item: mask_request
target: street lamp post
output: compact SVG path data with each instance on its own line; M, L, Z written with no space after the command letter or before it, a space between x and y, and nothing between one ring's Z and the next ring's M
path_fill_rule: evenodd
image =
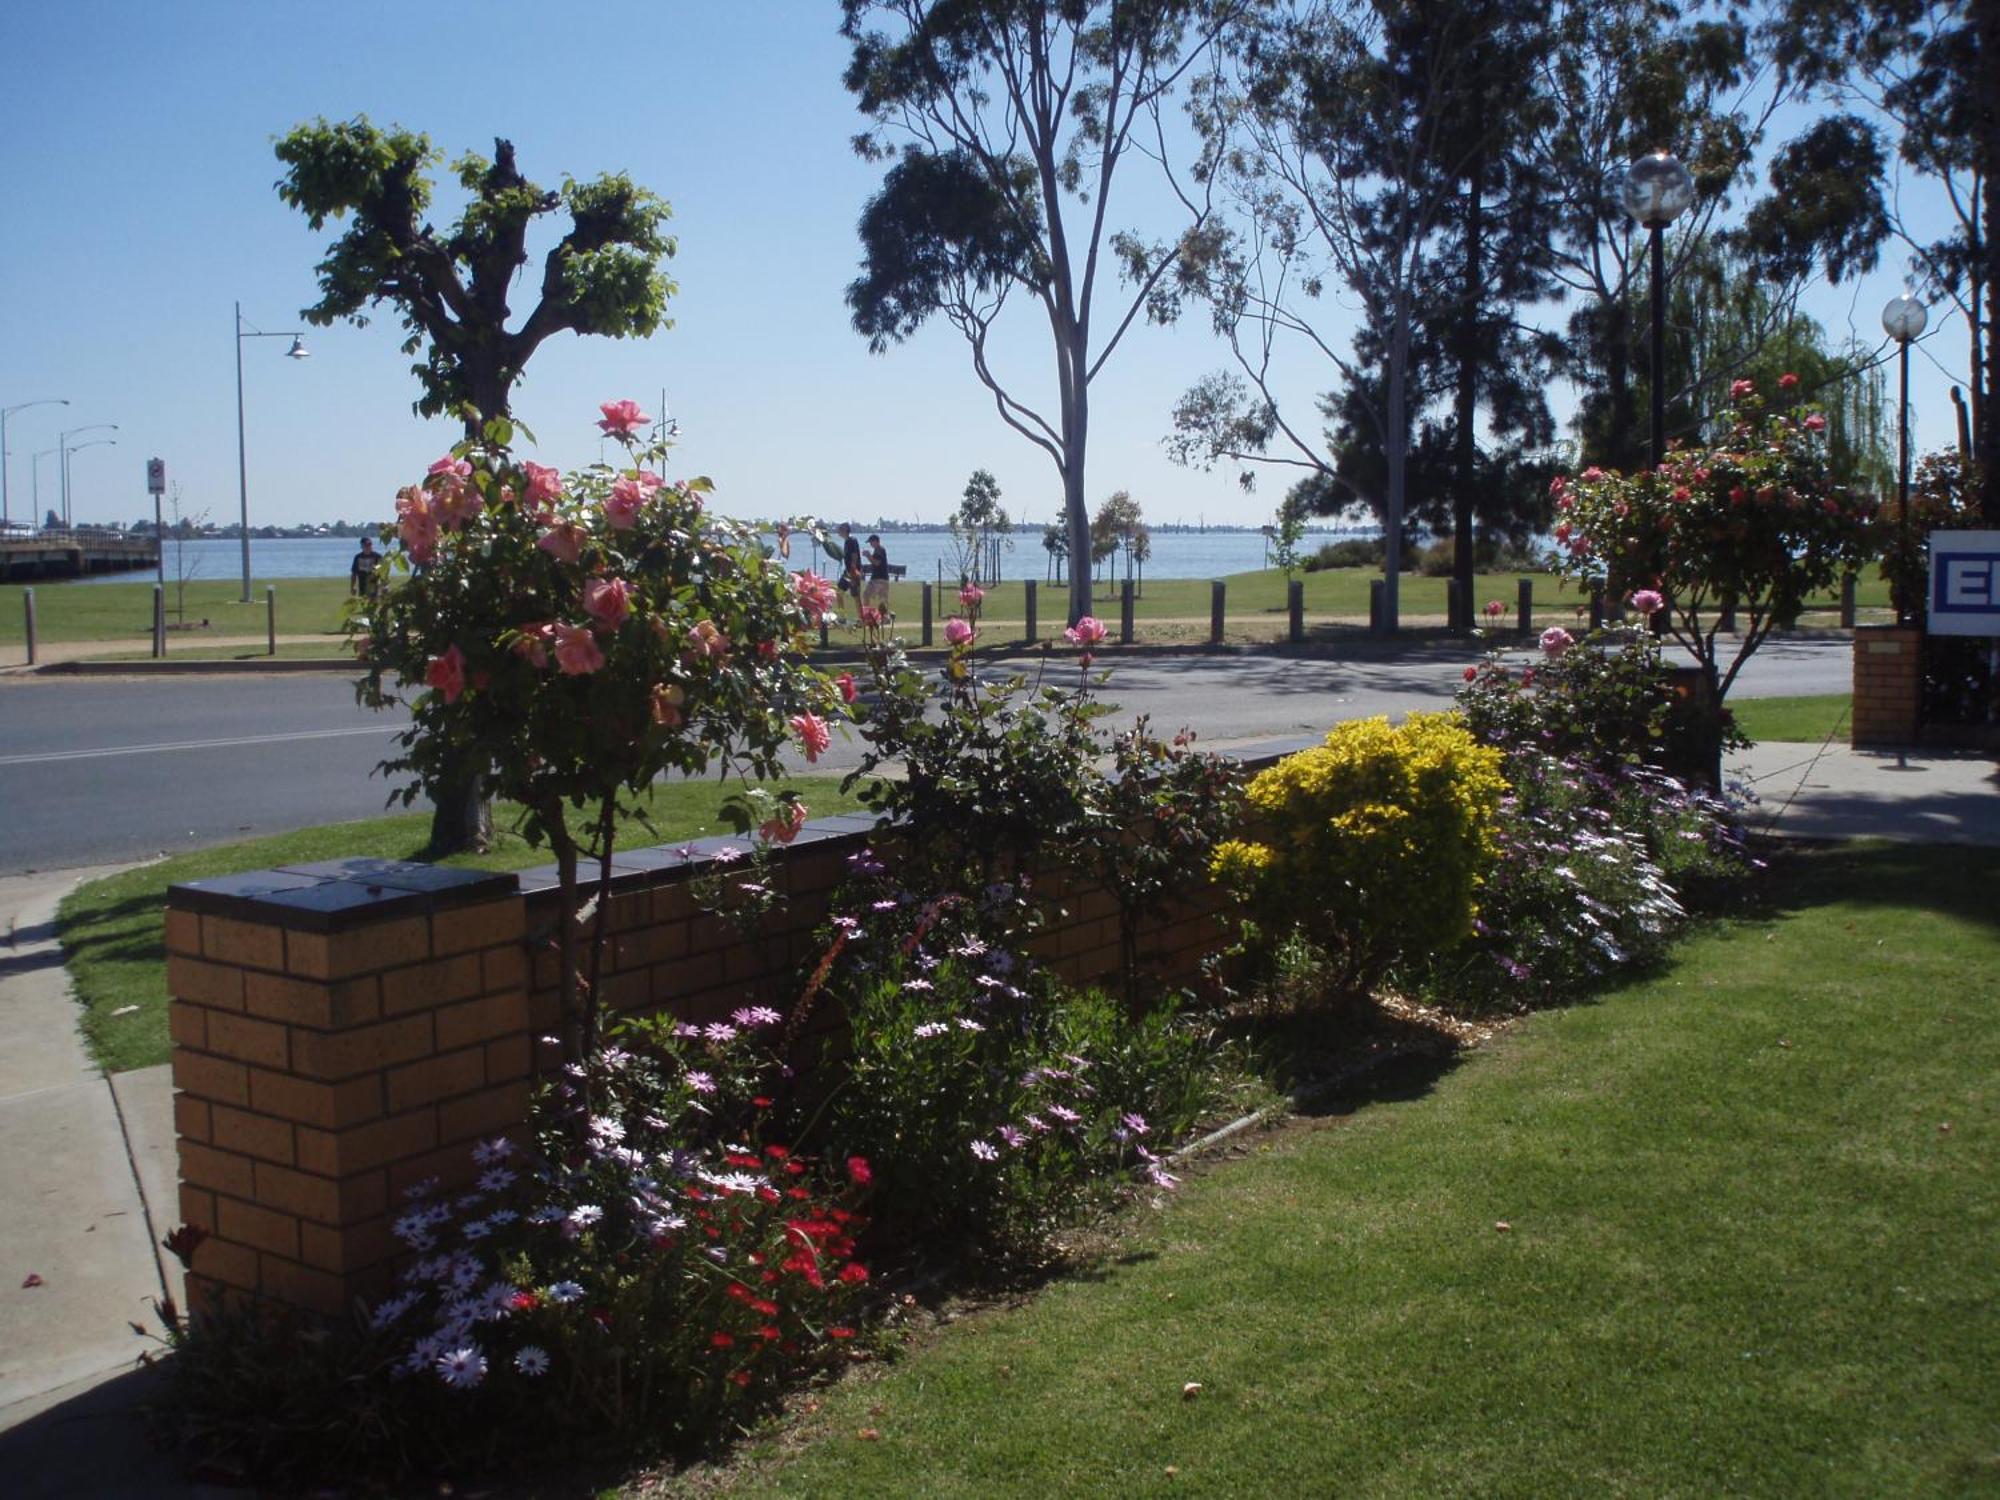
M1651 467L1656 469L1663 462L1665 449L1664 418L1664 303L1665 269L1663 237L1665 227L1693 202L1693 179L1683 164L1668 152L1659 151L1630 163L1621 184L1621 201L1626 213L1649 232L1652 288L1651 413Z
M119 431L118 425L114 423L96 423L59 433L59 476L61 487L61 514L64 527L72 525L68 477L68 454L80 446L92 446L91 444L71 445L68 440L81 433L106 430Z
M245 438L242 342L249 338L292 338L292 345L286 356L297 360L309 357L299 333L269 332L245 328L239 301L235 306L236 387L239 447L239 486L241 541L242 603L252 603L251 585L250 535L247 500L247 454Z
M31 463L33 504L34 508L35 526L39 529L42 512L39 500L39 465L41 460L60 451L56 447L33 453Z
M76 453L97 446L117 446L117 440L104 438L70 446L62 452L61 461L64 514L64 523L66 528L73 528L74 524L69 508L69 460Z
M1910 511L1909 422L1908 376L1910 343L1922 333L1927 323L1927 309L1907 293L1890 300L1882 314L1883 329L1899 345L1899 547L1906 562L1914 563L1915 555ZM1917 616L1915 601L1905 596L1897 601L1899 619L1906 623Z
M8 451L6 445L6 423L8 418L16 412L36 406L50 404L69 405L67 398L46 398L0 408L0 530L7 529L11 522L11 515L8 498Z

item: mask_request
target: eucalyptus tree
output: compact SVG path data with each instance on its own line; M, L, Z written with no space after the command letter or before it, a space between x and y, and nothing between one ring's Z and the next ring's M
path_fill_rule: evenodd
M1906 248L1927 300L1944 300L1964 318L1968 343L1970 404L1975 450L1985 476L2000 474L2000 419L1994 415L1994 330L2000 326L2000 108L2000 6L1993 0L1779 0L1766 27L1767 40L1788 79L1826 99L1864 110L1890 128L1899 166L1934 185L1945 209L1945 231L1940 235L1927 215L1903 212L1901 193L1889 192L1888 228ZM2000 526L2000 489L1989 482L1983 499L1988 523Z
M1414 421L1436 389L1437 368L1416 363L1427 317L1443 307L1465 310L1468 266L1486 263L1466 252L1483 210L1468 212L1468 183L1483 204L1485 172L1501 157L1512 123L1484 86L1467 92L1461 63L1490 49L1501 7L1495 4L1408 7L1385 0L1305 0L1269 22L1255 42L1226 57L1197 99L1196 122L1212 144L1234 219L1192 239L1182 267L1185 283L1205 295L1236 368L1204 377L1177 404L1169 450L1177 460L1205 467L1220 461L1297 467L1322 477L1384 518L1386 624L1395 629ZM1384 459L1379 489L1337 458L1321 429L1343 406L1365 419ZM1302 404L1283 388L1297 358L1344 383L1342 395ZM1356 307L1364 332L1350 343L1346 327ZM1457 351L1474 360L1468 338Z
M1257 0L842 0L842 33L853 49L844 81L871 126L855 140L862 157L886 164L883 182L861 217L862 273L846 291L854 325L877 353L912 336L933 317L944 317L967 341L975 374L1003 422L1048 455L1061 478L1070 563L1069 616L1072 622L1091 610L1090 518L1085 499L1091 388L1136 321L1169 321L1178 310L1176 244L1113 226L1132 171L1157 169L1199 233L1209 214L1200 174L1176 174L1166 110L1183 82ZM995 330L1014 300L1038 309L1054 358L1054 390L1035 397L995 366Z

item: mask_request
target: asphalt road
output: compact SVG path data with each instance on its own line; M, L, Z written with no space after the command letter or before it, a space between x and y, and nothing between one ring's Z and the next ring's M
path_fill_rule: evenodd
M134 860L304 827L376 816L384 812L391 785L375 774L405 716L361 709L343 675L122 678L0 677L0 875ZM1137 657L1118 665L1104 698L1121 706L1120 722L1145 712L1161 733L1191 727L1207 747L1223 748L1316 733L1338 719L1447 707L1471 652L1454 644L1334 659L1256 654ZM1839 638L1769 644L1747 667L1734 696L1836 693L1850 688L1850 646ZM838 736L821 769L852 766L859 746Z

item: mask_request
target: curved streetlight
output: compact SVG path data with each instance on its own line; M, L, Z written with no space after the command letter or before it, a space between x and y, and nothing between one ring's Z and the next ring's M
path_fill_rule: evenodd
M63 491L65 508L64 517L65 526L73 529L74 524L69 512L69 460L76 453L97 446L117 446L117 439L104 438L69 446L63 453L61 462L62 466Z
M69 405L67 398L45 398L0 408L0 532L9 529L11 518L8 500L8 450L6 446L6 423L8 418L16 412L40 405L55 404Z
M245 437L242 344L248 338L291 338L293 343L287 353L287 358L302 359L310 357L299 332L268 332L246 327L239 302L235 304L236 387L239 447L239 499L240 503L242 603L252 603L251 588L250 535L247 499L247 461Z
M1915 560L1910 511L1910 473L1909 469L1908 394L1909 345L1923 332L1928 320L1925 306L1906 293L1889 300L1882 313L1882 327L1899 346L1899 521L1900 549L1906 561ZM1915 601L1904 597L1897 601L1899 621L1906 623L1918 616Z
M1659 151L1630 163L1620 184L1620 199L1625 212L1649 232L1652 290L1651 421L1651 466L1657 468L1664 459L1664 302L1665 270L1663 236L1665 227L1692 203L1695 185L1686 167L1669 152Z
M92 445L71 445L68 440L81 433L119 429L116 423L96 423L69 430L59 434L59 476L61 483L62 520L65 529L72 525L68 477L68 453L74 451L77 446L88 446Z
M34 523L36 527L40 526L41 509L39 499L39 465L41 460L59 452L58 448L52 448L33 453L31 462L33 504L36 519Z

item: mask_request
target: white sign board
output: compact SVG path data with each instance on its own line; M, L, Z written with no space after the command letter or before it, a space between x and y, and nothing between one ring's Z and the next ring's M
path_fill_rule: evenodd
M1938 531L1930 534L1930 575L1928 596L1928 632L1935 635L2000 637L2000 531Z

